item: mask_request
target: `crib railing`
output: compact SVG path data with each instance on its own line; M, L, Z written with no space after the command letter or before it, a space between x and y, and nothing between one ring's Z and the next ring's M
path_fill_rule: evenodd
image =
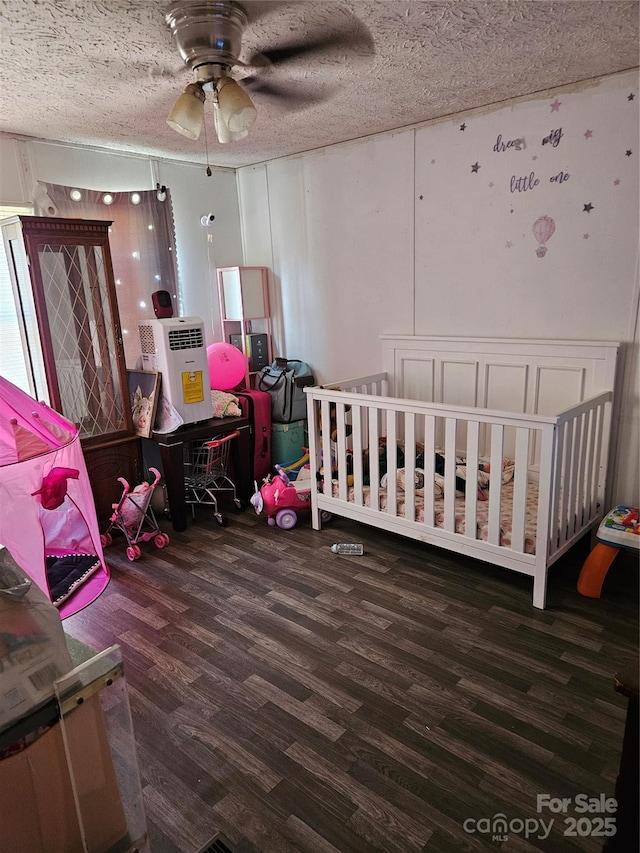
M327 388L307 387L309 438L311 462L323 474L318 493L312 495L313 525L319 528L321 508L375 524L382 514L388 527L432 542L434 537L447 540L450 547L529 573L533 565L553 562L602 516L607 461L602 449L608 436L612 394L606 392L552 417L398 399L379 395L387 387L387 376L383 373L337 383ZM478 542L476 472L481 462L495 473L490 477L487 533L484 542ZM511 540L505 545L502 540L503 483L500 475L507 445L513 462L513 502L511 508ZM456 526L456 458L460 455L466 459L467 481L463 530ZM436 531L434 487L436 451L444 455L444 514ZM535 557L525 535L532 476L538 480ZM424 477L424 520L418 523L414 516L417 459L420 455ZM403 469L403 490L398 488L398 470ZM337 439L327 445L322 438L333 433ZM387 456L381 460L379 448L383 439ZM368 507L364 498L368 487ZM387 469L383 487L383 468Z
M555 529L549 544L549 555L557 558L580 536L601 519L604 513L607 475L607 451L611 424L612 392L606 392L591 398L564 411L556 417L556 431L552 471L550 515L555 522Z

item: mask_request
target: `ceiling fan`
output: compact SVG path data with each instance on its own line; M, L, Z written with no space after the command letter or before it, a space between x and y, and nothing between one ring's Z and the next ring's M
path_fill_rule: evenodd
M173 106L166 121L172 128L191 139L198 139L203 125L205 99L210 95L213 102L216 134L220 143L236 141L246 137L257 116L257 111L246 89L253 89L261 94L300 100L294 91L272 83L260 77L272 67L310 53L319 52L343 45L352 49L363 48L368 54L373 54L373 42L366 28L361 26L348 34L324 33L309 40L290 43L252 53L246 62L241 61L242 38L249 21L246 10L234 0L181 0L168 7L164 20L174 37L181 57L194 75L194 82L188 84ZM235 68L242 72L241 85L232 75ZM318 100L305 95L306 100Z

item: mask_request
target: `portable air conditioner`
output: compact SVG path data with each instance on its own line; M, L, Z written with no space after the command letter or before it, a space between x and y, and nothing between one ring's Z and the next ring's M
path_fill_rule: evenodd
M163 397L170 402L182 417L186 425L213 417L207 354L205 343L203 322L198 317L172 317L161 319L150 319L138 324L142 356L142 366L144 370L158 371L162 374L161 389Z

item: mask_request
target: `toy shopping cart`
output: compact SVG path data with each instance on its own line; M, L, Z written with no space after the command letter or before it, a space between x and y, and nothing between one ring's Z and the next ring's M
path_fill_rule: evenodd
M195 516L195 504L213 505L215 521L221 526L225 526L226 522L219 511L216 495L217 492L230 492L236 508L241 508L242 504L237 495L235 486L227 474L230 446L232 440L239 436L240 432L236 430L218 438L202 442L191 442L185 446L184 470L185 476L186 503L192 505L192 515Z
M161 477L160 472L154 468L148 468L154 479L152 483L144 481L131 490L128 482L123 478L117 478L123 487L123 493L118 503L112 505L113 511L107 531L100 536L102 546L107 548L112 542L112 530L119 530L124 534L127 542L126 556L131 561L138 559L142 553L138 543L152 540L159 549L167 546L170 540L168 535L160 531L151 505L151 501L155 488Z

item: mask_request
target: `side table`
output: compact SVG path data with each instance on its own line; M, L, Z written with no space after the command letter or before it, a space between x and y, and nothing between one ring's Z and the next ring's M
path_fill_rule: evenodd
M183 531L187 529L187 509L184 479L184 446L187 442L214 438L237 429L241 433L231 446L231 456L235 483L239 497L247 502L253 492L250 468L252 455L251 442L251 425L248 417L237 417L215 418L192 425L186 425L171 433L152 433L151 440L155 442L159 448L166 487L168 504L174 531Z

